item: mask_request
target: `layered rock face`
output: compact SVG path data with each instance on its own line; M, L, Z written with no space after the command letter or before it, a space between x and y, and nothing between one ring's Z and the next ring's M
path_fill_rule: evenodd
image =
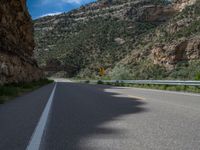
M174 5L178 10L183 12L178 15L166 25L166 29L165 30L168 35L170 35L170 40L166 42L165 43L161 42L157 45L155 45L153 49L152 48L151 53L153 57L151 57L154 62L154 64L162 65L166 67L167 69L172 70L175 66L178 63L183 61L185 62L195 60L199 60L200 58L200 40L199 29L200 19L199 15L200 11L199 12L200 6L200 1L196 2L196 0L176 0L176 2ZM187 6L188 6L188 7L187 11L183 9ZM190 6L190 5L194 4L194 6Z
M141 21L147 21L151 22L156 21L165 21L169 19L175 12L173 8L172 7L164 6L149 5L143 8L146 8L144 9L141 17L140 18Z
M198 37L192 37L194 38L183 40L178 42L172 43L169 45L160 45L156 47L153 49L152 50L154 64L164 65L165 67L169 69L173 69L175 64L176 64L181 61L196 60L200 59L200 38Z
M174 5L173 6L175 10L179 11L183 11L185 8L185 7L195 4L196 0L174 0Z
M42 76L42 71L38 67L36 62L33 57L34 44L33 35L33 30L32 21L27 9L26 4L26 0L1 0L0 3L0 84L10 83L27 82L40 79Z

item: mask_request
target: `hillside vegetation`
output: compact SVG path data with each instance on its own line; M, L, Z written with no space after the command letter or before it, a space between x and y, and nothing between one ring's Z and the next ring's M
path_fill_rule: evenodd
M122 79L161 79L165 78L192 79L199 77L200 67L200 5L200 1L188 0L179 0L171 2L164 0L98 0L100 1L83 6L79 9L66 13L60 15L41 18L34 21L36 46L35 55L40 65L44 67L49 72L54 72L65 71L64 76L70 77L89 78L99 78L98 69L103 66L106 70L106 76L103 78Z

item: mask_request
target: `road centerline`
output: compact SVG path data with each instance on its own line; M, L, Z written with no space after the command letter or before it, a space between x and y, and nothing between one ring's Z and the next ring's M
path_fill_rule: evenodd
M57 83L56 83L49 98L44 110L34 131L27 147L26 150L39 150L40 148L41 143L43 134L44 134L44 130L45 130L48 119L48 118L51 108L54 97L55 91L56 91Z

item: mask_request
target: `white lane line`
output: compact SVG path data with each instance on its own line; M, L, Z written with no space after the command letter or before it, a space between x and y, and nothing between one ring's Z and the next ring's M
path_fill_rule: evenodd
M48 118L51 107L53 100L55 92L57 85L57 83L56 83L50 96L43 112L33 134L30 141L29 140L29 144L26 149L27 150L39 150L43 134L46 127L46 125Z

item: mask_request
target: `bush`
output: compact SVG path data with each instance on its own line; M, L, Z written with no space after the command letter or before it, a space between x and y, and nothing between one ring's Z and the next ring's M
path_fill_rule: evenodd
M155 65L151 63L148 63L146 64L137 70L136 69L136 73L137 71L141 71L139 72L139 76L137 76L137 78L144 79L161 79L165 78L165 77L167 73L166 74L166 69L164 67L157 65Z
M116 66L109 75L111 79L116 80L127 80L132 78L130 70L124 66L120 65L121 66Z
M51 80L46 79L42 79L38 81L34 81L29 83L18 83L17 85L17 83L5 85L4 86L0 86L0 104L2 104L7 100L20 95L23 93L31 91L45 85L54 82Z
M103 81L99 80L98 79L97 84L103 84Z
M0 97L0 104L2 104L6 101L5 100Z
M85 83L89 84L91 82L88 80L86 80Z
M19 89L16 87L9 85L5 86L1 86L0 89L0 96L5 96L9 95L10 96L14 95L19 92Z
M196 80L200 80L200 72L196 74L195 79Z
M179 79L190 80L194 80L192 79L198 80L198 78L200 79L198 76L200 68L200 61L191 61L189 62L180 62L177 64L175 69L171 71L170 76L171 79Z

